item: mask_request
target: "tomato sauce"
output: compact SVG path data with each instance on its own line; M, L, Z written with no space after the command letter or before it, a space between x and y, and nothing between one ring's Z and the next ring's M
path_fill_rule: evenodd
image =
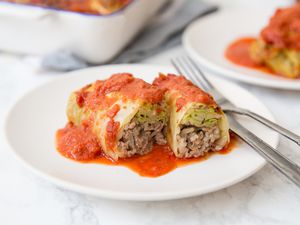
M253 69L255 69L269 74L276 75L273 71L266 66L264 65L259 64L252 60L250 56L250 48L251 44L257 39L250 37L245 37L236 40L228 46L225 52L225 57L230 61L235 64Z
M163 98L164 94L164 90L160 90L159 88L147 83L141 79L134 78L132 74L126 73L113 74L109 79L101 81L99 80L94 83L92 88L84 88L77 92L77 103L80 107L84 107L88 108L92 110L99 110L108 108L114 104L117 100L121 100L125 101L129 99L132 100L140 99L144 101L152 104L161 102Z
M212 96L200 89L191 82L184 77L171 74L166 75L162 74L160 74L160 76L154 80L153 84L158 87L162 89L167 91L170 90L174 90L178 91L173 94L177 95L177 93L180 97L176 100L176 105L177 109L176 110L178 111L189 102L195 102L213 105L217 106L216 105L216 104L212 97Z
M261 31L260 35L263 40L267 43L277 48L282 48L293 49L300 52L300 3L290 7L277 9L275 13L271 18L267 26Z
M211 152L204 156L190 159L182 159L176 158L168 145L161 146L157 145L154 146L152 151L146 155L133 157L124 159L120 159L116 162L111 159L106 157L101 150L96 137L90 132L89 127L76 127L71 124L67 124L66 127L58 131L56 136L57 142L57 149L59 153L66 157L82 163L96 163L113 166L123 166L128 168L142 176L147 177L158 177L168 173L176 168L199 162L207 159L214 154L227 154L237 145L237 139L235 135L231 134L231 140L229 145L225 148L218 152Z
M111 109L107 111L106 115L110 118L113 119L119 111L120 109L120 105L116 104L111 108Z
M62 129L58 130L56 134L57 146L61 154L66 157L71 159L78 160L88 160L97 157L101 155L101 150L100 146L98 142L98 138L92 133L90 128L87 124L83 124L83 125L79 127L75 126L71 123L69 123Z
M111 118L106 127L106 139L107 147L113 150L115 146L116 143L117 133L119 129L120 125L120 123L115 121L112 119Z
M21 4L25 4L51 8L76 12L92 14L109 14L114 12L120 9L129 3L132 0L115 0L111 1L103 0L94 1L90 0L46 0L48 1L42 0L1 0L7 2L11 2Z

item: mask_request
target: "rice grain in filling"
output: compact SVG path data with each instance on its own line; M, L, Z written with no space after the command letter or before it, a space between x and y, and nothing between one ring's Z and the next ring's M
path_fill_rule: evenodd
M141 123L134 119L130 123L125 126L120 139L118 142L118 150L122 151L123 157L130 157L134 155L143 155L149 153L152 149L153 144L155 143L159 145L164 145L167 143L166 138L166 127L164 123L160 121L153 123Z
M221 150L223 146L219 146L216 144L217 140L221 137L220 131L217 124L211 127L204 127L200 128L195 126L188 126L182 125L180 132L177 136L178 146L178 156L182 158L197 157L205 155L208 151L216 151Z

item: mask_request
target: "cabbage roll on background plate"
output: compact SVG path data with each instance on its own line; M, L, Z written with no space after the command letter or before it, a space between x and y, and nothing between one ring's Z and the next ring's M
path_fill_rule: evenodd
M206 93L182 76L178 76L170 74L166 75L160 74L160 76L154 80L153 84L159 88L165 91L165 100L168 104L170 116L167 137L169 144L176 157L183 158L188 158L202 156L211 151L217 151L227 146L229 142L229 128L227 120L223 112L210 95Z
M153 144L163 145L167 143L166 138L166 129L168 118L162 90L140 79L135 78L130 74L124 73L112 75L109 79L102 81L98 81L84 87L80 90L71 94L68 103L67 110L67 114L69 121L76 126L85 126L86 124L91 127L92 132L97 136L100 146L105 154L115 160L136 155L142 155L151 151Z

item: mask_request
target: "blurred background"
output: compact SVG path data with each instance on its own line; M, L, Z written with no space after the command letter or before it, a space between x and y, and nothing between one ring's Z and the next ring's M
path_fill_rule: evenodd
M89 66L111 63L121 63L138 62L180 44L181 34L187 25L198 18L225 8L271 8L292 4L294 0L267 0L263 1L255 0L251 1L243 0L208 0L204 1L196 0L90 0L53 0L49 1L39 0L1 0L0 5L0 62L8 57L15 57L26 62L30 62L34 69L41 71L54 71L61 72L79 69Z

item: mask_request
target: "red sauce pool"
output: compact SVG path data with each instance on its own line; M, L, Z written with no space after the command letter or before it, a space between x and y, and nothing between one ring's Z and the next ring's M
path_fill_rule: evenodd
M237 140L236 136L232 134L230 144L225 148L218 152L211 152L202 157L187 159L180 159L175 157L168 145L163 146L155 145L149 154L125 159L120 159L116 162L108 158L103 155L95 137L90 133L88 128L78 128L69 124L64 128L59 130L56 135L57 145L58 152L65 157L69 158L82 163L95 163L113 166L124 166L139 174L140 176L149 177L159 177L177 168L205 160L214 154L228 154L236 146Z
M249 50L252 43L252 42L256 40L255 38L249 37L245 37L236 40L228 46L225 52L225 57L230 61L235 64L249 68L258 70L266 73L272 75L274 75L279 76L266 66L259 64L255 62L251 59Z

